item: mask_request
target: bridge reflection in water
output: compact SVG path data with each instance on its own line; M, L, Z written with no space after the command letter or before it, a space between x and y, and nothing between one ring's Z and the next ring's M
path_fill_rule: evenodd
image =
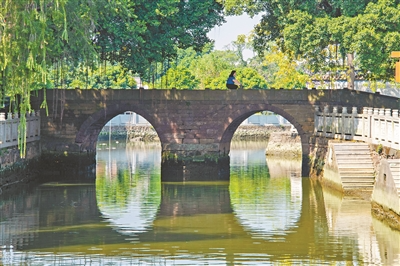
M40 186L35 190L1 199L1 245L5 245L0 262L14 264L28 260L39 263L100 264L112 263L127 264L220 264L238 265L251 263L261 265L271 262L315 264L341 262L393 265L399 262L399 232L395 232L372 218L367 210L367 203L341 197L323 189L310 179L298 177L302 162L278 160L258 156L259 150L238 149L231 152L231 182L222 181L214 182L161 183L160 168L154 168L154 158L158 159L159 149L155 147L133 152L119 149L98 152L98 172L96 184L48 184Z

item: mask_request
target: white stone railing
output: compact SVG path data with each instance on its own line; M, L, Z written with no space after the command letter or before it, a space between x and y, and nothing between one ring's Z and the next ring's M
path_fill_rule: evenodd
M5 113L0 113L0 148L4 148L18 145L18 129L20 122L20 118L18 117L18 113L14 114L10 113L7 114L7 118ZM40 119L39 112L32 112L26 114L26 141L28 142L35 141L40 139Z
M353 140L357 140L375 144L382 144L383 146L390 147L396 150L400 150L400 139L399 110L395 109L390 109L366 107L363 108L362 114L358 114L357 107L352 107L351 113L348 113L347 107L343 107L340 113L338 107L333 107L332 113L329 110L329 106L325 106L321 112L317 105L315 108L315 134L318 136L323 136L334 139Z

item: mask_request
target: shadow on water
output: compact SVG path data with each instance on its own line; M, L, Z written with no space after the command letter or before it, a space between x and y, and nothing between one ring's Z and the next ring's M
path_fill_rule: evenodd
M395 264L399 262L399 245L400 233L392 230L371 217L367 202L343 197L321 187L317 182L299 175L300 161L266 158L261 149L238 149L231 152L230 181L202 182L161 182L159 163L159 147L141 149L124 149L98 151L96 184L46 183L32 190L1 198L0 223L2 254L0 261L7 266L35 258L36 264L62 262L81 264L88 261L95 263L149 263L154 265L189 264L226 264L230 265L284 263L304 264L339 263Z

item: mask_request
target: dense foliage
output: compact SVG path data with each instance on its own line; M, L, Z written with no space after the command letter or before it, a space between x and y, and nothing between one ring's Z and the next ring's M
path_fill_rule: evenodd
M98 24L99 24L95 42L99 47L102 58L112 62L120 62L130 70L145 74L151 63L162 62L166 59L173 59L176 54L176 48L185 48L192 47L199 52L210 40L206 34L216 25L220 25L223 21L223 7L214 0L193 0L189 1L173 0L160 0L156 1L140 0L130 1L107 1L102 9Z
M383 79L388 80L393 77L394 60L390 58L390 51L400 50L400 0L357 0L353 1L331 0L316 1L312 0L239 0L224 0L223 2L228 13L233 14L239 14L246 12L252 15L260 13L263 15L261 22L256 26L253 43L254 47L260 54L264 54L269 48L271 41L276 42L284 53L291 54L293 59L303 59L308 61L308 67L310 74L335 72L347 69L349 78L354 81L355 69L366 78L373 80Z

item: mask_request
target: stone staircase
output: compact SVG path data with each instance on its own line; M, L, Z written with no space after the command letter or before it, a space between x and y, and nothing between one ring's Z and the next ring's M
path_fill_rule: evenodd
M391 171L394 182L397 188L397 191L400 198L400 159L389 159L387 160Z
M334 148L339 175L341 179L342 185L344 191L349 190L359 190L372 191L373 189L375 178L375 171L374 169L370 151L368 144L364 143L350 143L337 143L333 144Z

